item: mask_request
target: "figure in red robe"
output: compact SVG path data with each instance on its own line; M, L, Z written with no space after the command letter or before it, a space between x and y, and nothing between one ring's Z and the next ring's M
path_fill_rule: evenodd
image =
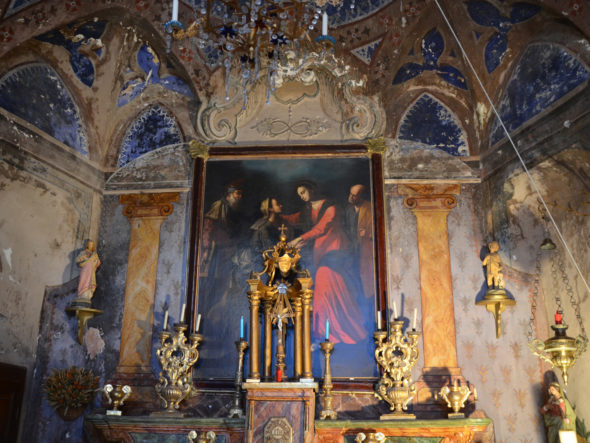
M358 303L362 289L356 273L351 269L353 258L349 250L348 239L342 227L339 213L335 204L318 196L317 189L313 182L305 181L297 185L297 194L305 204L304 210L296 213L281 216L292 225L300 227L303 231L301 235L290 242L290 246L300 248L311 244L313 252L313 266L312 275L314 282L313 321L313 332L316 337L325 336L326 320L330 321L330 340L336 343L354 344L366 338L368 334L365 323L368 314L364 314Z

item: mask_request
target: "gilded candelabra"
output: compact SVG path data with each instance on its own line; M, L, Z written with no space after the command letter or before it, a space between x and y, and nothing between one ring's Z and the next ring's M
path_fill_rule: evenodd
M477 401L477 392L474 386L473 391L466 385L459 386L456 378L451 386L443 386L437 396L441 398L453 412L448 414L448 418L463 418L465 417L464 413L459 412L465 405L466 401L472 393Z
M327 340L320 343L320 347L325 357L325 368L322 398L323 403L322 406L322 410L320 414L320 419L324 420L327 419L337 419L337 413L333 408L333 404L332 387L333 389L331 374L330 358L334 348L334 343Z
M229 413L229 418L244 418L244 412L242 406L242 391L243 369L243 365L244 353L248 346L248 342L241 338L240 340L235 342L238 353L238 362L235 377L235 390L233 396L233 403Z
M416 392L416 388L413 382L411 371L417 360L419 355L417 343L421 333L414 330L408 332L406 337L402 332L403 320L396 320L390 323L391 333L387 338L387 331L375 331L374 336L376 344L375 357L377 362L383 369L383 374L375 389L375 396L387 402L393 413L380 416L381 420L394 419L416 419L415 415L404 412L407 408L407 404L412 400Z
M153 414L160 415L166 415L179 416L178 408L181 401L188 397L192 390L192 377L191 370L193 365L197 362L199 355L197 348L203 339L202 334L190 333L190 343L188 343L185 333L188 327L185 323L176 323L174 327L174 334L166 330L159 332L160 346L156 353L162 369L160 373L158 382L155 386L157 394L163 401L164 411L159 411Z
M131 395L132 389L127 385L116 385L114 388L112 384L108 384L103 387L103 392L107 400L109 405L112 404L114 408L106 411L106 415L114 415L121 416L122 412L118 408L122 406L124 401Z

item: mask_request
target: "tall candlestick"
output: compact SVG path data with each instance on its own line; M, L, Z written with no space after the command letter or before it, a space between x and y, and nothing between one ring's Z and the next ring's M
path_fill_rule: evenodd
M165 313L164 319L163 330L167 330L168 317L169 313L168 315L168 310L166 310Z
M326 323L326 335L325 337L326 341L329 341L329 321L327 318Z
M245 317L241 316L240 325L240 339L243 339L244 337L244 318Z
M382 326L381 319L381 313L379 310L377 313L377 329L380 330L381 330Z
M196 330L195 332L198 332L200 327L201 318L201 314L199 313L197 317Z
M173 21L177 21L178 19L178 0L173 0L172 11L172 19Z
M322 34L323 36L327 36L328 34L328 17L327 12L324 11L322 15Z
M180 323L184 323L185 315L186 304L183 304L182 307L180 319Z
M395 320L397 320L398 316L396 304L395 300L393 303L394 319Z
M417 314L417 308L414 308L413 319L412 329L416 330Z

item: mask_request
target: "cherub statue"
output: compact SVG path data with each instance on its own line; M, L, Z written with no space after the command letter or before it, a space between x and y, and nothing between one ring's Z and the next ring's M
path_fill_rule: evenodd
M499 245L497 241L492 241L488 244L489 254L483 259L483 264L486 268L487 284L489 289L503 289L505 285L502 272L503 266L499 253Z
M86 249L80 253L76 260L77 263L80 268L80 274L78 286L78 298L90 301L92 299L96 286L96 270L101 264L100 260L97 254L94 241L88 240L86 244Z

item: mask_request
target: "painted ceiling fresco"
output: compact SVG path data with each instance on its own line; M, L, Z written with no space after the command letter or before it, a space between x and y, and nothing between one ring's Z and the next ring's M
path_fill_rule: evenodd
M88 149L86 137L78 110L68 90L54 70L49 66L35 63L22 66L15 69L0 78L0 106L37 127L73 149L87 157Z
M365 82L365 94L380 96L388 118L385 135L424 144L459 157L478 155L490 142L497 142L503 135L482 92L471 65L498 106L507 129L515 130L588 79L588 56L579 57L590 30L590 6L586 0L539 0L519 1L497 0L438 0L446 17L441 14L435 0L344 0L340 7L328 6L329 33L336 41L336 52ZM171 0L133 0L84 2L80 0L0 0L0 58L22 43L33 40L52 46L68 56L72 76L84 87L90 89L97 85L97 65L108 62L109 44L121 24L112 17L127 13L144 33L126 57L128 64L112 65L121 81L114 84L115 106L127 113L141 114L147 104L138 99L154 88L171 92L190 101L218 94L224 77L219 48L210 41L199 47L189 40L171 44L171 54L164 53L167 40L163 26L171 17ZM187 24L202 7L202 0L181 0L179 20ZM569 46L560 41L549 49L532 44L556 29L555 33L569 33ZM69 144L83 154L85 149L82 136L68 136ZM22 111L18 115L45 130L47 123ZM110 160L117 163L128 156L120 152ZM16 109L4 98L5 110ZM48 133L59 133L62 129L50 128ZM141 112L133 106L145 107Z

